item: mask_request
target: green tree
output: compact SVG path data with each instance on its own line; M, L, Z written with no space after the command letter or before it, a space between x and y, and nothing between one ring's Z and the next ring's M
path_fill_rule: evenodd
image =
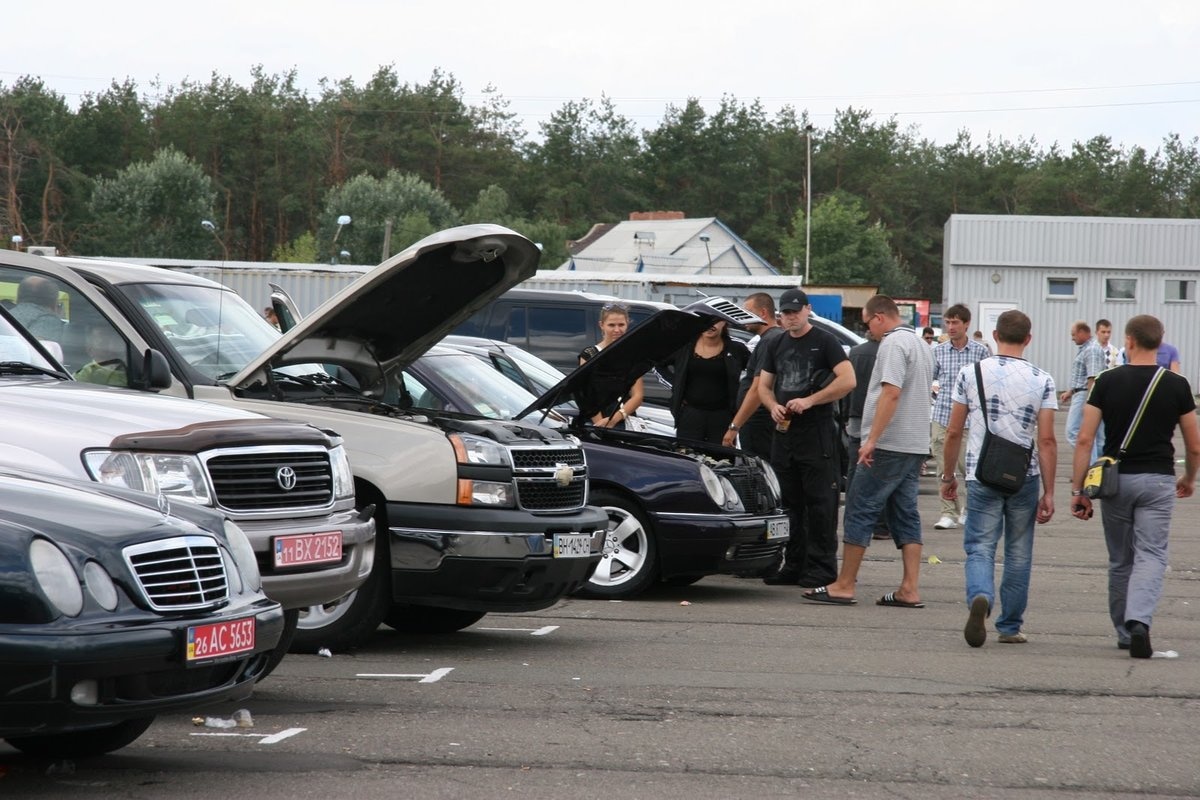
M387 222L392 221L390 251L384 257L397 253L424 236L442 228L458 224L459 214L441 193L416 175L400 173L394 170L379 178L364 173L329 191L326 197L318 237L322 252L333 258L342 250L348 250L356 263L376 263L381 255ZM338 232L337 218L344 215L351 216L351 224Z
M865 206L860 199L846 193L835 193L814 205L812 214L810 276L810 284L855 284L878 285L882 293L900 297L908 296L913 287L912 277L902 266L890 248L887 232L879 222L870 222ZM785 256L803 264L805 252L805 212L801 210L795 214L792 234L785 238L783 244Z
M120 171L112 179L102 179L97 182L91 204L96 226L86 243L86 252L99 255L176 258L221 258L223 253L220 247L201 226L201 221L210 218L216 194L212 181L195 163L174 148L164 148L156 153L151 161L136 163Z
M320 262L318 246L315 234L307 231L296 238L293 242L279 245L274 248L271 255L271 261L281 263L299 263L312 264Z
M83 191L63 160L61 152L61 137L71 115L62 96L48 90L40 79L26 76L18 79L11 88L0 87L0 227L5 233L5 241L12 235L20 235L30 244L67 244L71 234L62 225L64 210L71 207L71 200Z

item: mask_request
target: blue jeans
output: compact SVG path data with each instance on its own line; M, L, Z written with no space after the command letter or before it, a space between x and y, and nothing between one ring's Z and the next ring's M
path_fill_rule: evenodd
M1065 432L1069 445L1074 448L1082 423L1083 411L1086 404L1087 392L1081 391L1072 395L1068 410ZM1105 440L1105 432L1103 422L1101 422L1096 431L1090 461L1095 461L1102 451Z
M995 605L995 555L1000 538L1004 537L1004 561L1000 592L1001 613L996 622L996 629L1003 634L1015 634L1021 630L1028 598L1037 507L1040 495L1041 476L1028 476L1023 486L1013 495L1005 495L975 480L967 481L967 519L964 531L966 595L968 605L975 596L983 595L988 599L989 609Z
M897 548L909 544L922 544L921 526L917 503L921 468L928 455L896 452L876 448L872 465L860 464L856 466L846 494L843 541L867 548L882 511Z
M1160 598L1167 564L1169 528L1175 503L1175 476L1162 474L1121 474L1119 480L1120 487L1117 496L1101 501L1103 527L1109 555L1109 611L1119 641L1129 641L1124 622L1136 620L1151 626L1153 615Z

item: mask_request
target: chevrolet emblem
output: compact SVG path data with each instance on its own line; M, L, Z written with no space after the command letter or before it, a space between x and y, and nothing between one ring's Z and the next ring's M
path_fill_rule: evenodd
M574 469L569 465L557 463L554 475L556 481L560 487L568 487L573 479L574 475Z

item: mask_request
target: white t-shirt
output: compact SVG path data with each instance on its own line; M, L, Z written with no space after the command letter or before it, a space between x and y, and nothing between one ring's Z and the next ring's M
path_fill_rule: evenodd
M980 361L984 389L987 394L988 424L991 433L1025 446L1036 445L1035 437L1039 412L1043 409L1058 410L1055 386L1052 376L1024 359L1007 356L992 356ZM952 402L967 405L969 430L965 463L967 481L974 481L978 453L982 446L985 425L979 400L974 365L963 366L953 384ZM1026 474L1031 476L1041 474L1036 451Z

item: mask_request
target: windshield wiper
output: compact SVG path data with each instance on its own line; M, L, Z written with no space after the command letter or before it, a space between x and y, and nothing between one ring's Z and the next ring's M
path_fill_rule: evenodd
M0 374L42 374L60 378L71 378L68 374L59 370L42 367L24 362L16 361L0 361Z

